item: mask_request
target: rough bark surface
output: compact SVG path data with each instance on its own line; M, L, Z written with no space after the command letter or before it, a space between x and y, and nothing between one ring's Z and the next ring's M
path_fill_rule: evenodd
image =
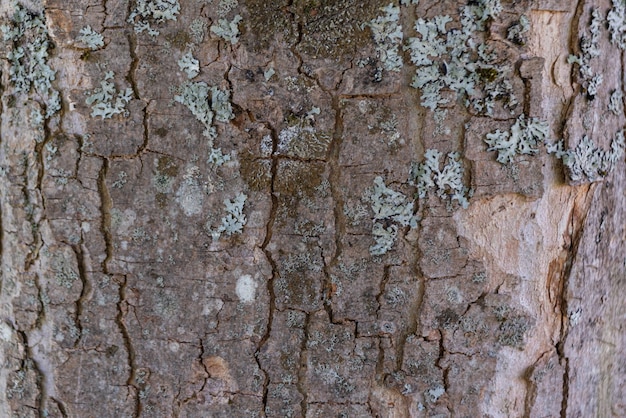
M490 115L474 111L452 95L443 115L420 106L420 90L409 87L415 68L400 47L405 62L400 71L383 70L370 25L389 1L205 1L181 0L176 20L149 21L159 34L137 33L128 19L140 0L50 0L19 3L44 18L52 44L47 61L57 73L53 85L61 94L62 108L39 129L32 127L33 110L43 106L37 92L16 93L8 59L3 59L0 113L0 286L0 417L412 417L427 416L556 417L626 416L626 306L622 301L626 290L626 175L623 156L603 182L569 182L561 161L543 152L501 164L483 141L488 132L507 131L520 115L548 121L551 136L572 150L586 134L605 150L624 125L624 113L606 110L612 92L623 90L623 56L603 23L599 46L602 54L592 62L604 80L592 98L568 56L579 52L596 7L604 18L613 5L609 0L502 0L503 12L488 19L483 39L502 65L511 67L510 88L518 103L509 107L497 103ZM464 183L473 190L467 209L431 193L415 201L416 225L401 227L386 218L384 228L397 228L397 240L385 254L373 255L372 186L379 175L387 186L411 198L417 191L407 178L428 149L461 153ZM212 123L217 135L212 141L202 134L206 127L176 98L187 79L177 61L188 52L200 61L199 74L194 80L230 93L233 119ZM131 89L125 111L110 118L92 117L87 98L110 71L116 90ZM426 1L399 7L405 38L415 35L415 19L447 14L459 22L459 7L479 1ZM246 194L243 231L214 236L228 205L240 193ZM222 19L231 20L240 15L238 42L222 39L210 28ZM104 47L91 50L77 40L87 24L104 36ZM521 16L529 17L530 29L523 40L506 37ZM217 148L231 158L220 165L208 156ZM15 6L3 1L0 8L7 23ZM4 58L15 45L2 43Z

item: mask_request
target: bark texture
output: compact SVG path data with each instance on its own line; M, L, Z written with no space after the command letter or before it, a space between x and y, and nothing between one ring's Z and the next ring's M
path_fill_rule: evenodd
M416 35L415 19L451 15L450 28L460 26L460 7L499 1L402 1L398 23L405 34L397 53L405 60L398 72L386 67L372 24L389 1L329 0L293 1L182 1L174 19L132 16L139 6L159 1L111 0L32 0L18 6L44 18L50 40L47 61L57 74L51 85L60 92L62 108L38 125L33 115L51 108L40 90L18 91L10 68L17 41L3 41L0 142L0 357L0 417L413 417L428 416L555 417L626 416L626 304L626 175L623 155L603 182L570 181L562 162L546 152L518 156L502 165L483 140L489 132L509 130L520 116L547 121L551 137L573 150L586 135L605 151L624 126L624 107L609 111L610 96L623 90L623 52L612 43L605 16L614 5L610 0L502 0L502 11L486 18L481 38L499 66L511 68L507 93L518 102L503 104L499 95L490 115L466 105L466 97L443 89L445 103L436 111L423 107L423 92L410 86L415 69L401 45ZM407 179L428 150L460 154L463 184L472 189L467 209L431 191L412 205L415 223L410 225L373 213L376 177L411 202L417 187ZM602 18L597 55L589 64L603 79L596 92L568 56L581 54L597 9ZM93 103L87 99L108 79L117 94L129 89L129 98L111 118L92 117ZM208 99L216 119L204 124L182 98L185 83L203 83L215 89ZM389 250L372 256L376 222L398 234ZM190 81L178 62L189 51L199 62L199 74ZM104 45L91 49L79 38L86 25L103 35ZM219 36L219 21L234 22L241 15L238 39ZM217 92L227 92L233 115L220 120ZM524 15L531 26L518 37L508 35ZM2 2L3 23L10 22L16 5ZM159 35L136 31L137 22L147 22ZM243 229L226 229L224 219L244 221ZM244 218L232 208L242 192ZM487 84L495 73L476 70ZM202 134L215 128L214 139ZM453 71L443 62L439 71Z

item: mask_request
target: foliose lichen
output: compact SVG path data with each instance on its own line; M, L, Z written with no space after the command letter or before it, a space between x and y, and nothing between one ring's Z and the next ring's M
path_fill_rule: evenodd
M613 91L610 97L608 106L608 110L617 116L623 115L624 111L623 96L621 89L617 89Z
M496 100L502 100L510 110L517 105L509 78L512 69L495 64L495 56L484 42L484 36L480 33L485 31L488 20L497 17L502 9L499 0L478 0L461 8L460 28L449 16L440 15L428 20L419 17L415 23L415 29L419 36L408 39L405 49L409 51L411 61L417 68L411 86L421 90L421 105L434 111L450 102L450 98L442 94L444 89L451 90L457 99L466 98L466 106L471 106L479 113L492 114Z
M217 36L229 42L233 45L237 44L239 40L239 30L238 25L243 19L240 15L236 15L231 22L225 19L219 19L217 24L211 25L210 30L213 33Z
M88 25L80 30L80 35L77 39L84 44L90 49L96 51L104 46L104 39L103 35L97 32Z
M193 57L192 52L188 52L179 59L178 64L180 69L186 73L188 79L192 79L196 77L200 72L200 68L199 61Z
M385 15L379 16L369 22L368 25L372 32L379 60L383 64L383 68L388 71L399 71L403 65L402 57L398 54L398 50L401 45L403 38L402 26L398 24L400 16L400 8L392 3L380 9Z
M161 23L167 20L176 21L180 10L180 5L178 0L136 0L135 5L128 18L128 22L134 25L134 29L136 33L140 33L146 31L149 35L154 36L158 35L159 31L153 28L152 24L157 23Z
M470 192L467 187L463 184L463 175L464 169L458 152L451 152L447 154L447 162L441 169L443 153L435 149L428 149L425 153L423 162L413 166L410 173L409 182L417 187L417 194L418 198L425 198L432 188L438 197L443 199L447 199L449 203L456 201L464 208L467 208L469 204L468 199Z
M534 118L527 119L524 115L520 115L509 131L503 131L498 130L487 134L484 140L489 146L488 151L497 151L498 153L496 160L503 164L513 162L513 156L523 154L530 155L539 153L539 145L545 143L549 135L549 127L547 122Z
M391 249L396 240L399 226L404 227L408 226L415 227L417 224L417 219L413 212L414 206L414 202L401 193L393 190L386 186L382 177L378 176L374 180L374 185L373 189L369 195L369 200L371 203L371 209L374 212L372 234L376 243L369 248L371 255L380 255L384 254Z
M527 34L530 29L530 21L526 15L522 15L517 23L513 24L507 31L507 39L519 45L525 45L527 42Z
M91 117L96 117L100 116L103 119L110 118L114 115L121 114L128 117L128 110L125 108L132 98L133 93L131 88L127 88L123 90L118 91L113 82L109 81L114 78L115 72L109 71L104 74L104 79L100 82L100 86L87 95L86 104L92 107Z
M204 125L205 129L203 135L212 140L218 135L213 124L213 119L222 122L227 122L234 118L230 101L230 92L221 90L214 86L210 86L204 82L189 82L180 87L180 93L174 97L175 101L186 106L199 121Z
M240 192L233 200L227 199L224 200L225 210L227 214L221 218L221 223L218 228L213 229L211 225L207 225L207 229L215 241L219 239L224 232L228 236L242 233L243 228L247 221L247 219L243 211L247 196Z
M616 45L622 50L626 50L626 3L622 0L612 0L613 7L609 12L607 16L607 20L611 37L612 44Z
M217 136L217 131L213 123L214 120L219 122L226 123L233 119L234 117L230 100L230 92L211 86L204 82L188 82L179 88L179 94L174 97L175 101L186 106L199 121L204 125L205 129L202 134L207 137L209 141L209 152L207 162L214 165L219 166L230 160L230 156L222 153L221 149L213 147L214 141Z
M59 92L52 85L57 73L48 64L48 52L52 45L48 33L45 21L45 15L34 13L15 1L11 4L14 10L13 15L9 17L9 22L0 26L5 44L8 48L6 56L9 62L9 79L14 88L16 93L21 93L27 95L32 92L38 97L38 101L45 111L44 118L48 119L61 109L61 101Z
M597 147L593 141L586 135L580 140L574 149L564 150L562 140L555 144L548 146L548 152L561 159L568 172L570 179L574 182L594 182L604 179L613 169L618 161L623 157L626 144L623 131L618 131L611 143L611 149L607 151Z
M601 35L600 31L602 26L602 18L597 8L592 11L592 18L590 28L590 36L584 35L580 37L580 53L577 55L570 55L568 58L568 64L576 63L579 67L579 72L582 86L585 90L589 99L593 99L596 95L599 87L603 81L603 77L601 73L596 73L591 65L591 60L598 57L601 53L599 44Z

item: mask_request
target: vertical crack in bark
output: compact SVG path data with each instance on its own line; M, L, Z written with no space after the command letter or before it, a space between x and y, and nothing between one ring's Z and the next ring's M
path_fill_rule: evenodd
M24 165L22 175L23 178L22 191L24 202L24 209L25 217L30 226L32 235L33 242L29 246L29 251L25 258L24 265L24 272L29 271L39 257L39 252L42 246L42 240L40 230L40 224L43 217L43 206L39 207L36 200L33 195L39 196L43 204L42 186L43 170L43 163L41 157L41 152L37 152L37 146L34 151L37 174L36 184L32 190L29 181L29 158L27 154L23 155L23 163Z
M120 275L116 278L119 278L119 301L117 304L118 312L115 321L122 336L127 353L128 363L130 369L128 378L126 382L127 387L132 388L135 405L134 417L139 417L141 414L141 400L139 394L139 387L134 383L136 375L135 353L130 333L125 323L125 319L128 312L128 304L126 300L126 288L128 281L126 275Z
M136 155L141 155L148 146L149 140L148 120L149 116L148 111L149 100L146 104L140 95L136 75L140 60L137 54L137 38L133 30L127 34L127 38L129 46L129 51L131 58L131 62L128 74L126 78L130 84L135 98L144 102L142 123L143 127L143 142L138 149ZM129 3L129 8L133 6Z
M270 190L271 204L269 216L266 228L266 233L261 248L272 268L272 273L267 283L267 288L269 296L269 306L267 330L260 340L255 353L255 358L258 366L265 376L263 388L263 416L267 405L270 379L269 374L262 366L260 361L259 356L263 347L270 338L276 303L276 298L274 290L274 283L279 274L276 262L273 258L270 250L267 248L271 240L278 207L278 199L275 193L275 185L277 176L278 162L277 148L278 146L278 136L274 128L271 127L272 146Z
M573 17L572 18L570 29L570 53L575 53L580 51L579 30L581 15L583 14L586 1L584 0L578 0ZM574 85L574 81L577 77L574 74L578 74L578 69L573 66L572 65L570 75L570 84ZM575 93L569 101L573 101L576 95Z
M559 341L555 347L560 363L564 366L563 385L563 392L561 410L561 417L565 418L567 415L567 411L569 392L569 359L566 355L565 351L565 347L568 331L566 324L564 322L568 315L567 284L571 274L578 252L579 245L583 235L585 223L595 192L596 184L586 186L582 186L576 197L569 216L569 236L570 240L566 257L561 274L559 294L560 296L561 320Z
M111 218L112 200L106 183L106 179L110 164L109 160L107 158L103 158L103 164L98 177L98 187L100 196L101 212L102 219L101 222L100 227L105 243L105 247L106 255L104 259L101 263L101 269L104 274L109 274L108 263L112 261L113 255L113 244L111 232Z
M444 357L446 353L445 347L444 344L444 337L443 332L440 328L438 331L439 336L438 341L439 348L438 353L438 357L435 361L435 366L441 370L443 371L444 369L440 364Z
M399 339L397 353L397 370L401 370L404 362L404 353L406 341L410 335L417 335L419 323L419 316L424 299L425 289L425 283L422 272L419 269L419 258L415 255L412 265L413 276L418 284L418 291L413 303L409 310L409 316L407 320L407 326L405 331ZM418 251L416 243L414 253Z
M328 158L330 191L332 196L333 204L335 236L334 235L335 247L335 252L330 263L331 267L336 266L342 253L342 237L345 236L345 226L346 222L343 207L344 202L342 193L338 186L341 182L341 169L339 159L343 137L344 125L339 96L333 94L332 99L332 108L335 113L335 122L331 144L330 143ZM331 323L334 323L332 304L332 283L330 275L325 274L326 282L324 285L324 290L328 296L325 300L325 307L328 313Z
M101 23L103 28L105 28L106 20L106 19L108 16L108 0L102 0L103 12L103 17ZM131 2L129 0L129 8Z
M309 334L310 316L307 312L305 315L305 321L303 329L303 337L300 350L300 363L298 373L298 380L296 384L297 389L303 398L300 403L301 409L301 417L307 417L308 402L307 387L305 384L308 367L308 354L307 347L309 339Z
M278 199L275 191L278 166L278 135L274 126L269 126L272 140L271 163L270 173L271 171L270 188L271 204L269 218L266 227L266 233L261 248L272 268L272 274L268 281L267 286L269 297L269 306L267 330L259 342L258 347L255 353L255 358L258 366L265 376L263 387L263 392L262 403L263 407L262 416L265 416L268 404L270 377L268 371L262 368L259 358L262 349L270 338L271 334L273 320L276 307L276 297L274 289L274 284L279 275L276 261L272 257L271 251L267 248L271 240L276 219L278 207ZM302 64L302 60L300 56L296 51L296 47L301 37L301 29L299 26L298 42L290 49L299 62L299 72ZM292 2L289 2L286 8L287 11ZM291 18L295 20L295 16L291 14Z
M75 303L76 307L75 318L74 317L75 324L78 329L78 336L74 344L74 347L78 347L83 338L83 329L81 317L82 317L85 303L91 291L91 286L87 277L88 267L85 258L83 244L80 244L72 247L77 259L78 275L82 285L80 296Z
M376 320L378 321L380 317L380 313L382 306L382 298L384 294L386 286L389 280L389 275L390 265L384 265L383 270L383 276L380 283L379 287L379 291L376 296L376 300L378 305L376 312ZM383 383L387 375L383 367L381 371L382 375L378 375ZM392 332L389 337L388 337L392 345L392 348L395 347L394 335ZM385 349L381 347L381 351L383 354L383 360L385 357ZM382 328L380 323L379 328Z
M118 287L119 285L117 308L117 313L115 322L122 337L127 354L128 361L128 365L130 369L126 385L134 391L133 395L135 399L135 417L139 416L141 412L141 406L138 387L133 383L134 381L136 368L135 363L135 354L132 342L131 336L125 323L126 315L128 311L128 305L126 301L126 290L127 280L126 276L114 276L119 279ZM104 274L112 276L109 270L108 263L112 261L114 252L112 235L111 230L111 218L112 200L106 182L107 174L110 167L109 159L103 158L103 164L98 177L98 185L101 203L101 211L102 221L100 228L104 238L105 244L106 257L101 264L101 268Z

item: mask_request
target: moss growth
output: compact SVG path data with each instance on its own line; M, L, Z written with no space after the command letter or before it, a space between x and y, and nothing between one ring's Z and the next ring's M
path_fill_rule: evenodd
M300 254L286 253L282 253L279 260L280 272L281 279L277 281L276 285L279 292L283 294L290 305L300 306L311 304L315 298L318 291L319 281L315 278L322 268L322 262L313 248L309 248Z
M311 163L295 160L280 160L275 183L275 191L278 195L277 210L276 218L278 226L287 226L291 224L290 219L295 219L302 215L299 211L306 207L316 206L318 189L324 179L324 166L319 163Z
M498 341L501 345L514 347L517 348L522 349L524 345L524 335L531 327L531 323L527 317L518 315L505 319L500 326L498 332Z
M325 159L327 155L332 139L331 135L326 132L318 132L315 128L312 122L303 117L291 114L286 117L287 128L283 129L279 134L279 140L278 149L278 153L297 157L303 159Z

